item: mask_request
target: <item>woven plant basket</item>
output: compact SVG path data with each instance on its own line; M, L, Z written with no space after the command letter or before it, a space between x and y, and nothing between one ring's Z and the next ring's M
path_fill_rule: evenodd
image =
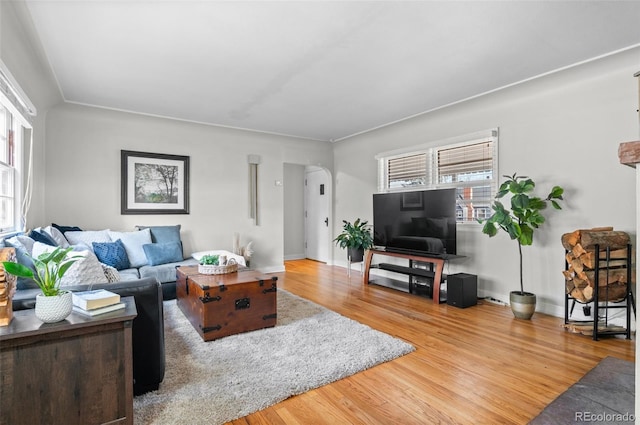
M226 265L206 265L198 264L198 272L201 274L215 275L218 274L226 274L230 273L237 272L238 268L238 265L234 259L229 259Z

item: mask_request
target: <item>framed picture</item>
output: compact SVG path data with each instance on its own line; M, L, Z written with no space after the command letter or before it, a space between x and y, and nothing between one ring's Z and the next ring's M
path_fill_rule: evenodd
M189 156L171 155L121 150L121 214L189 214Z
M402 193L402 197L401 200L402 204L401 206L401 210L419 210L423 208L423 193L420 191L416 191L412 192L406 192Z

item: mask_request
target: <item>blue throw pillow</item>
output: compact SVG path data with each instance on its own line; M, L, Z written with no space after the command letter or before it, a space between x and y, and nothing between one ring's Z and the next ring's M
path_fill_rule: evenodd
M154 243L160 243L181 242L180 233L181 225L157 226L136 226L137 230L142 230L148 228L150 229L153 244Z
M92 242L93 249L96 256L100 262L115 268L121 270L130 268L130 263L124 245L120 239L119 239L114 242Z
M56 247L57 245L56 241L50 236L43 231L39 231L34 229L30 232L29 237L31 237L34 241L44 243L44 244Z
M144 244L143 249L148 260L148 264L152 266L162 264L178 262L183 260L182 251L182 246L180 242L169 242L167 243L160 243Z

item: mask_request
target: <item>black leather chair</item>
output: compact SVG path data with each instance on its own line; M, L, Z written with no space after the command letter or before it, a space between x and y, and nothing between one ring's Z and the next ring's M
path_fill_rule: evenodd
M122 297L134 296L138 316L133 321L132 330L132 336L134 395L138 395L158 389L159 385L164 380L165 367L163 296L161 285L155 278L144 278L139 280L100 284L68 286L63 288L70 290L79 291L103 288L118 294ZM16 291L12 304L14 311L35 308L35 299L40 290L36 289Z

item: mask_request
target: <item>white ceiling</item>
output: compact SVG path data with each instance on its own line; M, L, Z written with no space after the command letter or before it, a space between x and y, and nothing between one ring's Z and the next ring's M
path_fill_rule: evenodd
M328 141L343 139L402 119L640 43L640 1L273 1L77 0L25 0L65 101L178 119Z

